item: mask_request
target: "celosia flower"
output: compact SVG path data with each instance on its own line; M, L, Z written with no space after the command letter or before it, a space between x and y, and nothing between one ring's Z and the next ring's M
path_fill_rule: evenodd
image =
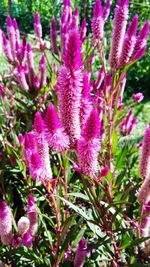
M105 5L103 9L103 17L104 21L106 21L109 15L110 11L110 0L107 0Z
M84 125L91 112L92 108L92 102L90 98L90 86L88 76L86 72L85 71L83 78L83 83L82 96L81 101L80 114L80 118L81 130Z
M96 2L94 8L92 21L92 25L93 39L94 44L102 38L104 33L103 34L104 22L103 15L103 11L101 3L101 0L96 0Z
M76 7L73 13L72 20L70 27L71 30L76 28L77 30L79 21L79 16L78 7Z
M138 103L142 101L144 97L143 93L139 92L140 93L133 94L132 97L134 101L134 102Z
M146 129L144 135L142 146L142 152L140 160L140 174L142 178L146 178L149 177L150 173L150 124L149 124Z
M13 22L10 16L8 16L7 19L7 33L10 43L11 52L13 56L14 61L16 58L16 35L14 27Z
M123 43L123 45L121 53L119 60L119 68L120 68L126 65L129 61L133 53L136 42L136 34L138 23L138 15L136 14L131 22L128 27Z
M130 110L126 117L121 123L119 127L122 135L129 135L132 131L134 128L136 124L136 119L137 118L133 117L132 110Z
M29 231L27 232L23 235L23 236L21 241L22 245L27 246L25 247L30 248L31 247L33 242L33 238Z
M138 195L138 199L140 203L145 203L149 201L150 201L150 173L149 176L147 176L142 185L140 189L139 190Z
M98 170L98 156L100 148L100 137L99 139L100 131L100 121L98 113L96 109L94 108L91 112L91 113L85 124L81 133L81 136L78 142L77 147L77 154L78 158L79 166L84 174L88 176L93 177Z
M41 181L45 179L46 175L46 173L45 166L44 166L39 154L35 151L33 151L30 157L29 162L29 172L32 178L32 179L37 180L41 180Z
M3 99L5 95L3 86L0 84L0 95Z
M86 38L87 29L86 26L86 19L83 19L82 24L81 22L80 33L80 39L82 44L85 42Z
M9 62L13 62L13 59L10 47L10 45L9 45L4 33L2 31L1 35L2 35L3 49L6 57Z
M135 52L136 52L142 48L146 46L146 42L148 37L149 29L149 21L146 21L142 27L138 36L135 48Z
M48 107L45 117L46 133L46 138L50 147L54 149L54 150L63 151L69 147L69 138L65 132L65 131L61 124L57 113L53 104L50 104Z
M81 48L78 32L76 30L69 33L69 38L65 52L64 57L64 64L59 72L57 88L59 107L61 118L62 123L66 131L70 138L71 146L73 147L80 135L80 105L82 86L82 82L83 76L82 71Z
M118 0L117 5L115 9L114 23L113 32L111 40L111 45L109 59L111 68L116 69L118 65L118 63L122 49L123 43L126 27L128 16L128 0Z
M17 22L15 18L14 18L12 22L13 22L13 26L15 31L16 41L20 42L19 41L20 37L20 32L19 31Z
M42 28L40 20L40 17L38 12L36 12L34 16L34 30L37 37L37 38L41 39L39 38L42 38Z
M95 85L95 87L98 91L100 88L105 75L104 69L102 66L100 70L99 70L97 79Z
M86 242L84 238L82 238L79 242L77 248L77 250L75 256L74 263L74 267L83 267L85 260L86 256L89 254L92 249L89 247L91 246L87 247Z
M4 244L8 243L7 244L11 243L12 235L12 215L10 209L4 200L0 199L0 234L2 243Z
M46 87L46 59L44 54L43 54L39 63L40 77L40 88L44 87L45 85Z
M31 193L28 197L27 209L27 213L30 223L29 233L33 236L36 234L38 226L38 217L37 212L36 201L34 197L33 197Z
M28 163L30 159L30 157L32 153L35 149L36 148L35 141L35 137L33 133L34 132L27 132L29 133L25 133L24 138L24 151L25 161Z
M141 231L141 235L142 237L146 237L149 236L150 219L150 214L149 214L141 220L141 223L140 227ZM150 212L150 199L149 201L143 204L143 206L141 215L143 216L145 214Z
M30 223L28 218L23 216L19 219L19 220L17 224L18 228L18 232L20 236L21 234L21 236L28 231Z
M72 12L70 0L66 0L66 1L64 0L63 6L61 19L60 26L61 45L62 55L63 55L65 50L68 39L68 36L69 28L72 18Z
M50 34L52 45L53 52L54 54L58 54L57 40L56 27L56 22L54 17L53 17L51 22L50 29Z
M26 78L23 67L20 65L18 65L17 69L17 73L18 81L20 85L20 86L24 91L28 91L29 89L29 87L27 83Z

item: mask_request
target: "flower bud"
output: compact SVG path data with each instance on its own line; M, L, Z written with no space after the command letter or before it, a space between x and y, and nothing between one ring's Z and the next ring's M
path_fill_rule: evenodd
M21 236L22 235L26 232L28 231L30 222L29 223L29 219L26 217L21 217L18 222L17 227L18 225L18 232Z

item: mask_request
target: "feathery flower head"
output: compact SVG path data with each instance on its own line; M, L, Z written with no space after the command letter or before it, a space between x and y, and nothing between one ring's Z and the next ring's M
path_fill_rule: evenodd
M70 28L71 30L75 28L78 28L79 18L79 14L78 7L76 7L73 13L71 24L70 23Z
M27 214L30 222L30 226L29 231L32 236L34 236L36 234L38 226L38 217L37 212L36 201L34 197L33 197L31 193L28 197L27 210Z
M52 103L50 104L49 105L46 112L45 119L45 124L50 135L53 135L58 128L60 128L60 122L57 111L56 110L53 104Z
M51 21L50 30L50 36L52 44L52 47L54 54L58 54L57 40L56 25L55 17L53 17Z
M103 9L103 17L104 21L106 21L109 15L110 11L110 0L107 0L105 5Z
M145 46L146 45L146 41L148 37L149 30L150 24L148 20L144 23L144 24L140 30L140 32L138 36L135 48L136 51Z
M117 5L115 9L114 21L114 25L113 32L111 40L111 45L109 59L111 68L116 69L118 65L119 58L122 50L123 43L126 27L128 16L128 9L129 1L127 0L118 0Z
M38 38L42 38L42 28L40 18L40 16L38 12L35 12L34 19L34 30L36 34L36 35Z
M144 135L142 146L142 151L140 161L140 174L142 178L146 178L149 177L150 173L150 124L149 124L146 129Z
M40 156L36 151L33 151L31 154L29 161L29 172L33 180L41 180L41 181L45 178L46 174L46 171Z
M32 49L30 44L28 42L26 46L27 55L27 59L29 68L34 69L34 62Z
M98 112L96 108L93 108L93 109L90 114L89 118L88 118L86 123L81 133L81 134L85 139L86 140L88 141L93 139L99 137L100 131L100 121Z
M36 112L34 119L34 132L35 130L36 134L40 134L44 133L45 129L44 121L43 120L40 112Z
M41 57L39 64L40 76L40 88L44 87L45 85L46 87L46 59L44 53Z
M86 19L84 18L81 24L80 31L79 30L80 34L80 39L82 44L85 42L86 38L87 29L86 26Z
M103 37L103 32L104 22L103 15L103 11L102 7L101 2L100 0L96 0L96 2L94 8L92 21L92 25L93 39L94 45L95 43L95 42L99 41L99 39Z
M11 211L7 204L4 200L0 199L0 236L6 236L11 234L12 230L12 218Z
M136 33L138 25L138 15L136 14L133 18L128 27L123 43L123 45L121 53L119 60L119 67L122 67L128 63L134 51L135 46L136 42Z
M138 103L142 101L144 97L143 93L139 92L140 93L133 94L132 97L134 101L134 102Z
M21 236L26 232L28 231L30 222L29 223L29 219L26 217L22 216L19 220L17 224L18 228L18 232L20 236L21 234Z
M31 247L33 242L33 238L29 231L27 231L23 236L21 241L23 246L27 246L25 247L30 248Z
M4 33L2 31L1 35L2 37L3 49L6 57L9 62L13 62L13 59L11 51L10 46L8 43L8 42Z

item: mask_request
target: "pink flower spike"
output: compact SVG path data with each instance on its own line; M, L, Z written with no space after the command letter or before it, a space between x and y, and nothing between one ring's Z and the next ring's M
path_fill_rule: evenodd
M100 174L101 177L103 177L107 176L109 171L109 167L107 166L106 166L102 168Z
M30 223L29 233L33 236L36 234L38 226L38 219L37 210L36 201L34 197L33 197L31 193L28 197L27 209L27 213Z
M98 156L100 148L100 140L99 136L100 132L100 122L98 113L96 109L94 108L91 112L91 113L85 124L81 133L81 136L78 142L77 147L77 155L80 169L81 168L82 173L84 174L91 177L92 178L98 170Z
M150 214L148 215L141 220L141 226L140 224L141 232L141 236L143 237L147 237L149 235L150 219ZM143 204L142 212L141 214L142 216L147 213L150 212L150 201L146 202Z
M13 59L10 47L10 45L9 45L4 33L2 31L2 36L3 48L5 55L9 63L10 61L10 63L13 62Z
M36 90L39 91L40 89L40 82L38 76L35 75L34 78L33 83Z
M38 12L36 12L34 16L34 30L37 37L37 38L41 39L39 38L42 38L42 28L40 20L40 17Z
M135 53L140 49L146 46L146 43L148 36L150 24L148 20L147 20L142 27L138 36L135 48Z
M29 162L29 172L33 180L41 180L41 181L45 178L46 174L45 168L39 155L37 152L33 151L30 157Z
M99 70L97 79L95 84L95 88L98 90L99 90L103 81L105 74L104 69L102 66L100 70Z
M7 236L8 237L8 241L11 241L12 227L12 216L11 211L7 204L4 200L0 199L0 234L1 238L3 236L5 236L7 240Z
M45 127L44 122L40 113L41 112L36 112L34 119L34 132L35 130L36 134L40 134L39 135L44 133L45 129Z
M77 29L78 29L79 17L78 7L76 7L73 14L72 19L72 21L70 27L71 30L76 28Z
M86 38L87 29L86 26L86 19L83 19L82 24L81 22L80 33L80 39L82 44L85 42Z
M45 118L46 132L45 130L46 136L46 138L48 142L49 146L55 150L59 151L63 151L69 147L69 138L65 132L63 127L62 127L57 113L53 104L50 104L48 107Z
M20 42L19 41L20 37L20 33L18 27L18 25L16 19L13 19L13 24L15 31L16 37L16 41Z
M133 94L132 97L135 103L140 103L144 98L144 97L143 93L139 92L140 93Z
M3 100L5 96L5 94L4 89L2 85L0 83L0 95L2 98Z
M10 43L11 52L13 56L14 61L15 60L16 54L16 49L15 51L16 45L16 35L14 27L13 22L10 16L8 16L7 19L7 33Z
M30 248L31 247L33 242L33 238L30 233L29 231L25 233L22 238L22 242L21 240L23 246L27 246L25 247Z
M46 59L44 54L43 54L40 61L39 65L40 75L40 88L44 87L45 85L46 87Z
M58 55L59 51L58 53L57 39L56 26L56 24L55 17L53 17L51 21L50 30L50 36L52 44L53 53L57 55Z
M111 46L110 50L109 59L110 65L112 69L116 69L118 65L118 63L122 49L123 43L126 27L128 16L128 9L129 1L127 0L118 0L117 5L115 9L114 22L114 26L111 41Z
M104 21L106 21L109 15L110 11L110 0L107 0L105 5L103 9L103 17Z
M149 124L146 129L144 135L143 141L142 144L142 151L140 161L140 174L143 179L145 179L150 176L150 124Z
M142 185L139 190L138 195L138 199L140 203L144 204L146 202L150 201L150 172L147 177L146 175L146 177Z
M138 25L138 15L136 14L131 22L128 27L124 40L121 54L119 60L119 66L120 68L126 65L129 61L134 51L135 46L136 42L136 33Z
M18 72L17 73L18 81L22 89L27 92L29 89L29 87L27 83L25 75L24 70L21 65L18 65L17 70Z
M131 61L136 61L143 57L145 53L146 49L146 46L142 47L135 53L136 54L132 57Z
M103 11L101 3L101 0L96 0L96 2L94 8L92 21L92 25L93 39L93 43L95 44L102 38L104 33L103 34L104 22L103 15Z
M27 55L27 59L28 65L30 69L34 69L34 62L32 49L29 43L28 42L26 47Z

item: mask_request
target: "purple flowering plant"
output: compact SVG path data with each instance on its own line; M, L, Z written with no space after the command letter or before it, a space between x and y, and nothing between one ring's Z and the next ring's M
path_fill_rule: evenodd
M76 267L91 266L127 266L148 263L150 255L150 123L146 127L140 153L139 170L137 165L140 150L136 143L130 139L137 122L133 107L144 99L142 92L135 93L127 107L123 102L123 98L126 82L128 69L145 55L150 23L147 19L140 29L137 14L129 21L129 0L118 0L115 7L112 31L110 38L110 47L108 54L105 45L105 25L109 20L111 1L106 0L104 5L100 0L94 2L91 26L91 33L87 34L87 26L86 19L80 20L78 7L73 8L70 0L64 0L58 29L58 21L53 17L50 24L50 41L44 40L40 15L36 12L34 18L34 28L35 36L33 42L28 41L25 35L21 36L16 20L7 16L7 35L0 30L4 54L9 66L8 75L2 75L2 81L0 85L0 99L3 112L2 115L0 143L0 171L1 175L0 184L0 247L2 251L1 260L12 267L17 260L19 266L72 266ZM95 68L94 62L99 62Z

